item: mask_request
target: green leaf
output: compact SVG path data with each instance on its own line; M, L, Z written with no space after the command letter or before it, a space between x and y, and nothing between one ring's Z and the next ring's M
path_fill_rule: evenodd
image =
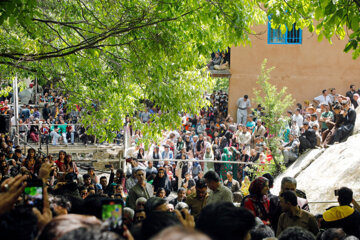
M285 25L283 23L280 27L281 33L284 34L286 33L287 29Z

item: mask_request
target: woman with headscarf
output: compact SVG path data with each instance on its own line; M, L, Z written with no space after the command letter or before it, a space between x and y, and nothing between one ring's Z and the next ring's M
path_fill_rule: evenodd
M214 160L220 161L221 159L221 155L222 155L218 145L217 144L213 144L212 147L214 156ZM214 163L215 172L217 172L220 176L221 167L221 163Z
M264 177L258 177L251 183L249 189L250 195L249 195L244 199L243 203L244 207L248 209L253 213L255 217L257 217L261 219L265 225L269 225L270 224L269 219L269 212L270 204L269 200L267 196L269 190L269 186L268 179Z
M185 140L186 155L190 158L193 158L193 145L192 143L189 135L186 135Z
M240 158L238 157L237 159L237 155L240 155L241 154L237 151L235 147L230 147L231 160L234 161L235 161ZM232 166L233 178L236 180L238 180L239 164L233 164Z
M205 174L206 172L212 170L213 172L215 168L214 167L214 163L210 161L213 161L214 160L214 156L211 146L207 146L205 151L204 160L206 160L210 162L206 162L204 166L204 170Z
M178 140L176 144L176 153L181 152L181 151L184 147L185 144L181 136L180 137L179 135Z
M227 179L227 172L232 171L232 165L229 163L222 163L221 166L220 173L220 177L221 177L223 181ZM229 152L228 147L224 148L223 154L221 156L221 161L231 161L231 154Z
M168 177L164 168L159 168L158 172L152 184L154 187L154 192L156 193L160 188L164 188L166 192L166 196L168 196L170 193L172 189L171 188L171 183Z
M144 159L145 155L145 151L144 148L140 148L137 155L137 159Z
M205 149L205 143L203 134L199 134L199 138L195 145L195 157L196 157L201 160L203 159L203 157ZM201 164L202 166L203 169L203 164Z
M159 151L159 146L155 145L157 146L154 146L153 150L153 154L152 158L155 160L156 158L157 160L162 159L162 157ZM153 164L153 166L157 167L159 163L159 161L154 161Z

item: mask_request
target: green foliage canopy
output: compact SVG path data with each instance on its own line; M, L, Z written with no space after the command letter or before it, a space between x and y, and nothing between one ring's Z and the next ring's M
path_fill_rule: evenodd
M84 124L91 127L90 131L104 139L113 137L116 131L122 127L125 116L144 109L143 99L147 99L161 106L162 116L153 116L153 122L150 126L133 123L152 136L160 135L160 129L173 129L178 127L180 123L179 112L197 113L198 109L206 105L207 101L202 97L205 91L215 84L203 69L211 52L250 41L248 37L252 25L266 22L266 14L251 0L238 1L228 0L54 0L16 0L16 4L11 5L16 10L9 12L3 10L10 5L0 4L0 18L2 22L0 29L0 78L9 79L17 73L19 77L36 77L48 81L55 78L60 79L60 87L70 92L70 101L88 109L89 114L83 117ZM98 111L92 111L92 102L97 105Z

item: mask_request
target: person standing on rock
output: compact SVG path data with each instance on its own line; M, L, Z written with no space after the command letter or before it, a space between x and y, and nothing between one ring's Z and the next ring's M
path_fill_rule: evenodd
M240 124L246 125L246 124L248 109L250 109L251 105L249 98L248 100L248 95L244 95L244 97L243 98L239 98L237 102L237 108L238 106L237 113L237 123Z

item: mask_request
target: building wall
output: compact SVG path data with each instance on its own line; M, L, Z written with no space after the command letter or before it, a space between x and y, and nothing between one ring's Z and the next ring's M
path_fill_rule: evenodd
M267 26L260 26L254 29L257 33L264 32L264 34L251 37L251 45L235 47L231 48L231 75L229 89L229 112L236 120L236 100L247 93L252 101L252 107L256 106L253 100L253 89L258 87L256 83L264 58L268 59L267 67L276 67L271 73L271 78L270 82L277 85L278 89L286 86L296 101L302 104L305 99L311 100L321 94L322 89L337 88L337 93L345 95L351 83L355 84L358 89L360 86L360 59L353 60L351 52L347 53L342 52L347 40L340 41L335 37L331 45L326 39L318 43L317 35L304 30L302 34L302 44L298 45L283 45L267 44Z

